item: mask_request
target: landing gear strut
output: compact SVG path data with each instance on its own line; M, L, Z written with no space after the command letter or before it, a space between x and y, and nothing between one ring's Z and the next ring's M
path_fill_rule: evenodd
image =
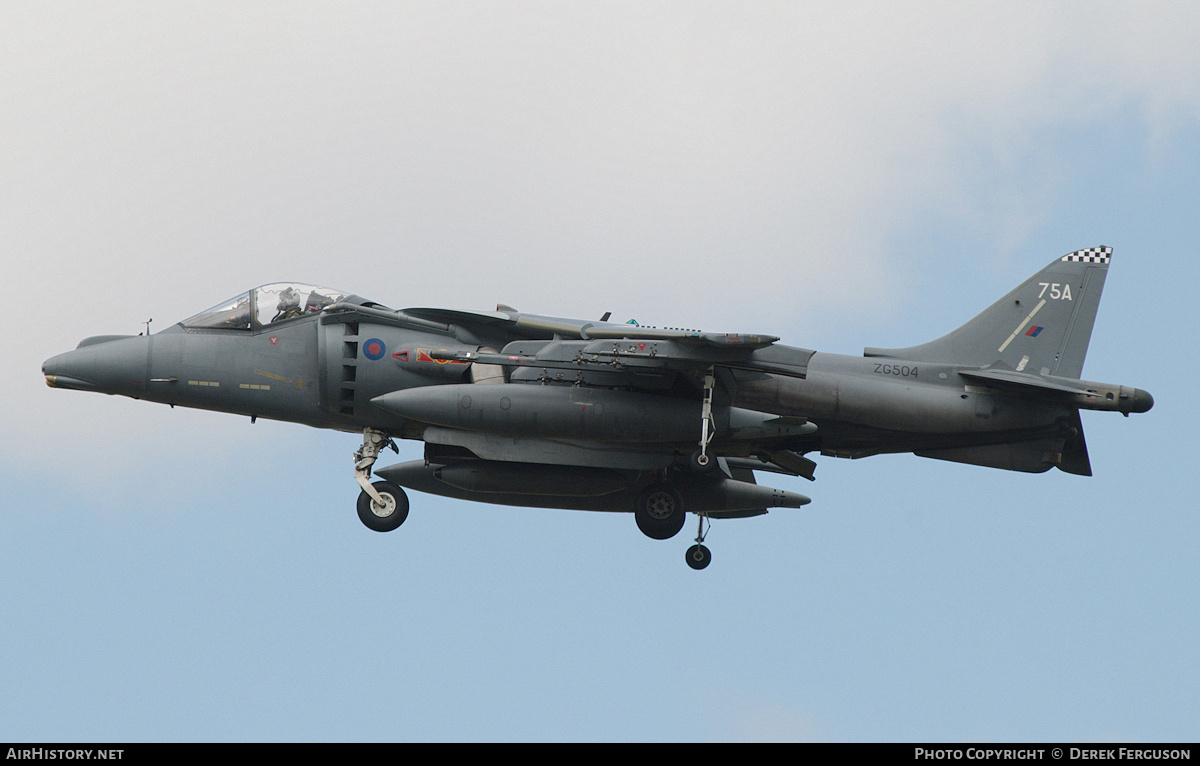
M409 506L407 496L401 488L384 481L370 483L371 469L383 447L390 447L393 451L398 452L396 445L385 433L366 427L362 446L354 453L355 465L354 473L356 481L362 489L356 506L360 520L370 529L381 532L390 531L401 525L407 517Z
M714 369L710 367L705 373L703 383L701 436L699 442L699 449L691 456L691 464L694 469L700 471L707 469L711 461L711 457L707 453L707 448L713 437L715 426L712 416L712 402L715 383Z

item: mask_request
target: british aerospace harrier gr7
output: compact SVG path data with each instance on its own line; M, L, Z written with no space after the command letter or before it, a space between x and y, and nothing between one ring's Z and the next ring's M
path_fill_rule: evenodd
M776 336L669 329L528 315L500 305L494 313L431 308L395 310L342 291L297 284L272 284L249 291L155 334L91 337L42 365L48 385L363 433L363 444L354 455L359 517L370 530L390 531L404 522L410 506L403 488L460 499L510 505L631 513L643 534L662 540L678 534L689 511L698 518L698 534L685 559L698 570L712 559L704 541L710 520L754 516L811 502L803 495L757 484L756 473L814 477L812 454L856 458L885 453L902 453L1016 471L1092 474L1079 411L1147 412L1154 399L1141 389L1079 379L1112 253L1109 247L1073 252L1056 260L963 326L938 340L904 349L867 348L861 357L824 353L779 344ZM372 471L381 450L399 438L424 441L424 458Z

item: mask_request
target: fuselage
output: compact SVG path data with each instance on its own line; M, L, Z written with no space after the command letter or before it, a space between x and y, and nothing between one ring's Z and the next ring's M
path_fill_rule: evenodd
M373 398L416 387L471 383L471 364L434 358L436 352L479 350L480 338L459 339L452 328L423 330L361 321L323 321L315 314L253 331L185 327L182 323L150 336L104 336L82 342L79 348L48 360L43 369L51 385L127 396L161 403L299 423L315 427L357 432L367 427L418 439L424 426L372 404ZM955 366L794 350L796 361L804 364L804 377L738 369L723 377L725 406L783 416L802 417L817 425L816 434L797 439L802 446L835 455L853 456L992 442L1054 429L1073 409L999 393L964 383ZM699 403L692 397L681 396L677 389L643 394L691 425L699 415ZM574 379L551 368L528 367L514 377L532 385L571 386ZM581 424L580 440L590 437Z

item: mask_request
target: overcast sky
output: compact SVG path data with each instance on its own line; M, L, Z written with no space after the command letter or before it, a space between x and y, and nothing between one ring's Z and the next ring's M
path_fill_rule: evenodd
M660 3L656 2L0 3L0 274L10 297L0 398L0 740L739 740L1188 740L1200 735L1196 395L1195 325L1200 227L1200 15L1193 3ZM626 515L502 508L414 495L409 522L389 536L367 532L354 517L353 436L47 388L38 365L90 335L158 330L258 284L292 280L332 286L390 305L491 309L500 302L535 313L778 335L788 344L842 353L918 344L956 327L1061 254L1099 244L1116 248L1084 377L1149 389L1158 403L1143 417L1083 414L1096 476L1022 475L901 456L852 461L820 458L816 482L763 480L814 497L812 506L712 526L713 566L698 574L682 562L693 527L668 543L645 540Z

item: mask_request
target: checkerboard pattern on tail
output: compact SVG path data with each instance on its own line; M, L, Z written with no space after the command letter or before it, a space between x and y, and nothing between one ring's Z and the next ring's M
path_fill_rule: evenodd
M1110 262L1112 251L1112 247L1096 247L1077 251L1069 254L1062 257L1061 261L1067 261L1106 264Z

